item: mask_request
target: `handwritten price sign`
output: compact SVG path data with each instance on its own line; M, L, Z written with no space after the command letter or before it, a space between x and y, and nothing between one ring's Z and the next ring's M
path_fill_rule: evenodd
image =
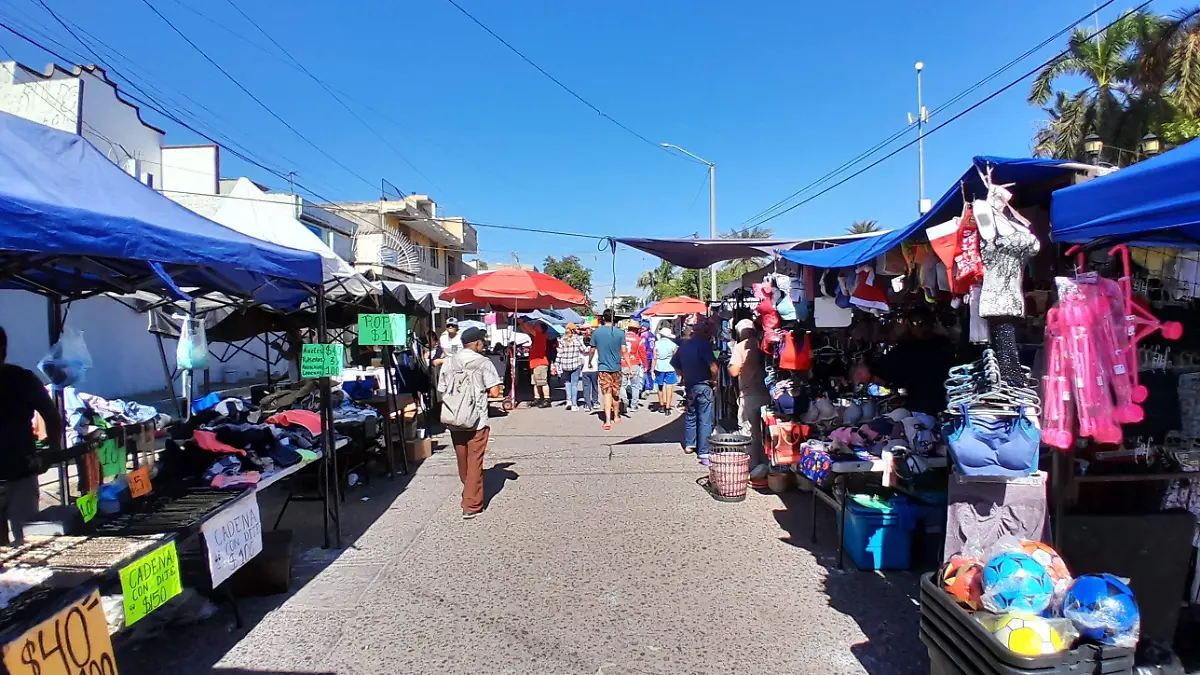
M407 344L407 333L406 316L402 314L359 314L358 339L360 345L376 345L403 346Z
M10 675L118 675L103 608L98 591L92 590L89 594L67 606L50 619L33 628L3 647L3 663Z
M251 493L224 509L201 525L201 531L204 535L212 584L215 588L262 551L263 545L260 513L255 494Z
M150 493L152 489L148 466L143 466L129 473L128 481L131 498L138 498Z
M171 541L120 570L120 578L124 601L126 625L130 626L182 592L178 555L175 542Z
M302 379L313 379L327 377L341 377L344 367L344 346L340 344L303 344L300 363L300 373Z
M101 443L98 449L98 454L103 478L113 477L125 472L127 456L126 446L115 439L110 438Z
M80 512L85 523L90 522L96 515L98 508L98 496L96 492L89 492L88 494L82 495L77 499L76 504Z

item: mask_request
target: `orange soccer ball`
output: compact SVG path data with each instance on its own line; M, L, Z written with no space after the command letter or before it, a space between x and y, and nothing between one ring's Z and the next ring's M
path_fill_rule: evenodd
M1044 543L1027 540L1020 543L1020 550L1033 558L1046 569L1055 588L1059 588L1061 583L1070 581L1072 576L1063 558L1051 547Z
M942 580L944 590L953 597L958 604L970 610L978 610L982 608L982 603L981 599L984 563L980 560L963 556L953 556L946 564L943 569Z

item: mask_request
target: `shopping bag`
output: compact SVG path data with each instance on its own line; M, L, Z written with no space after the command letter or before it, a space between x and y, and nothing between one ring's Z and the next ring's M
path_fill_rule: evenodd
M204 323L202 319L194 317L185 317L182 322L176 355L178 368L186 370L203 370L207 368L209 356Z
M55 389L74 386L83 380L85 373L93 364L81 331L68 327L63 330L59 339L36 365Z

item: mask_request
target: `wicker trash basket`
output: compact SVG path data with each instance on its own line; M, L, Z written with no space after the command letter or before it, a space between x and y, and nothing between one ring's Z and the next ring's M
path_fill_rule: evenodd
M708 442L711 463L709 472L707 488L712 496L719 501L734 502L742 501L746 498L750 468L750 456L748 452L752 441L749 437L739 434L721 433L710 436Z

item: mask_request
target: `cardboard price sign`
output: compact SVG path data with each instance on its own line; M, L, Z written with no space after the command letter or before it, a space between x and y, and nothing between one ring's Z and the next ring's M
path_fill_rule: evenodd
M313 379L327 377L340 377L344 369L344 345L336 344L306 344L302 345L300 365L300 374L302 379Z
M371 345L403 346L407 344L407 325L406 316L402 314L359 314L358 339L360 345Z
M85 523L90 522L95 516L98 510L98 496L96 492L89 492L88 494L82 495L77 499L76 504L80 512Z
M171 541L122 569L119 573L124 600L126 626L131 626L175 596L180 594L182 590L177 550L175 542Z
M92 590L89 594L63 608L53 617L31 629L3 647L3 663L10 675L117 675L115 659L103 608L98 591Z
M263 550L262 526L256 495L252 493L230 505L201 525L201 531L204 535L212 584L214 589Z
M126 469L127 454L125 446L114 439L107 439L98 447L98 454L103 479L123 474Z
M128 481L131 498L138 498L150 493L152 489L148 466L143 466L129 473Z

